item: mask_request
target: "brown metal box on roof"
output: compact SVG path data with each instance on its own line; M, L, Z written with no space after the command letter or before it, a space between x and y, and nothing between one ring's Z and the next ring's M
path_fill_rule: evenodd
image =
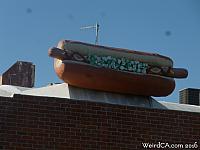
M7 71L3 73L2 78L2 84L5 85L12 85L26 87L32 87L34 86L35 74L35 65L32 64L34 63L29 62L17 61L15 64L10 67Z

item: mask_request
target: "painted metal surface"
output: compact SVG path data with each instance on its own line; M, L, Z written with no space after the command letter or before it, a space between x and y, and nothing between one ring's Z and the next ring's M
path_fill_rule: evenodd
M173 78L185 78L188 74L186 69L178 68L172 68L173 63L171 59L168 57L157 54L145 53L144 52L132 51L125 49L114 48L102 46L95 45L79 42L66 40L58 43L58 48L51 48L48 55L55 58L54 64L54 68L56 72L60 79L69 84L75 86L83 88L99 90L119 93L123 93L146 96L166 96L172 93L175 87L175 82ZM120 69L112 66L116 66L116 64L112 65L107 63L113 63L113 60L116 60L122 62L123 58L125 63L121 64ZM145 67L144 71L140 72L141 68L139 69L132 68L139 65L141 64L145 64L146 69ZM108 61L102 62L102 60L107 60L109 55L112 59ZM94 62L93 59L87 59L92 57L97 58ZM132 63L136 63L140 64L134 66ZM127 65L128 67L124 66Z
M149 75L132 73L112 70L111 69L94 67L94 66L83 63L72 61L64 60L61 65L55 65L55 68L56 72L61 79L67 83L78 87L90 89L120 93L124 93L137 95L150 96L166 96L171 93L174 89L175 87L175 83L174 79L155 75Z

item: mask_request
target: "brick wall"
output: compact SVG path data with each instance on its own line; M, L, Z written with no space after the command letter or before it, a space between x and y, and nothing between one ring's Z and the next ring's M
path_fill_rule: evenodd
M200 114L196 113L182 112L178 111L150 109L126 106L115 105L100 103L62 99L56 98L38 97L15 95L15 98L6 98L0 97L0 149L39 150L85 149L112 149L116 150L121 149L142 149L142 142L158 143L159 142L166 142L170 144L174 143L193 144L196 142L200 147Z

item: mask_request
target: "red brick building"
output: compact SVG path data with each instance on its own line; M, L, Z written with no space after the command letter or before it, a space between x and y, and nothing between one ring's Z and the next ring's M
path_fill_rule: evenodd
M7 150L17 149L22 150L55 150L78 149L96 150L97 149L112 149L116 150L121 149L127 150L146 149L157 149L162 146L167 148L177 147L177 149L200 149L200 107L189 105L164 102L158 102L148 97L138 97L127 95L122 95L81 89L69 86L66 84L59 84L41 88L29 89L20 89L20 87L8 86L0 86L0 149ZM18 89L22 93L14 94ZM7 91L6 97L2 91ZM144 148L145 144L149 148Z

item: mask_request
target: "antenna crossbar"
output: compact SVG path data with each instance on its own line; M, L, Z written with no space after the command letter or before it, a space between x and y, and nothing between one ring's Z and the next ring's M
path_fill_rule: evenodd
M87 26L82 27L80 28L81 30L90 29L94 28L96 33L95 45L96 44L98 44L99 34L99 30L100 24L99 26L98 21L95 25Z

